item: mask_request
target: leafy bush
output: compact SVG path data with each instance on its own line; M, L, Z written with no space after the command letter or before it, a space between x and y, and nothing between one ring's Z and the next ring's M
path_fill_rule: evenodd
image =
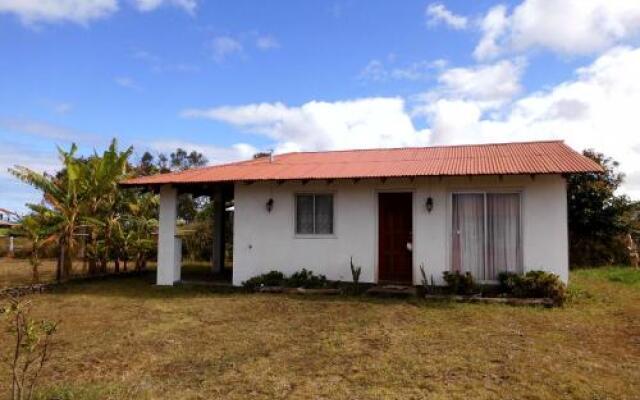
M509 294L513 294L515 286L520 285L521 275L511 272L500 272L498 275L499 289L501 293Z
M253 277L242 283L243 287L247 289L252 291L256 290L261 287L268 286L282 286L285 284L286 278L283 273L278 271L272 270L270 272Z
M6 324L7 331L14 337L13 343L8 348L7 354L0 358L6 360L10 369L11 381L11 399L32 399L37 386L40 373L49 362L53 337L57 330L57 323L46 320L36 320L31 317L31 303L10 296L8 305L0 309L0 316Z
M443 277L446 283L447 289L450 293L466 295L475 293L477 290L477 286L473 277L469 272L462 274L458 271L454 272L445 271L443 274Z
M552 298L556 304L561 305L566 299L567 293L566 286L556 274L543 271L530 271L523 275L520 275L508 272L500 273L498 277L500 284L501 290L505 293L518 297L527 298Z
M325 275L316 275L311 271L307 270L304 268L300 271L296 272L289 277L285 282L286 286L293 287L300 287L309 289L316 288L322 288L327 286L327 280Z

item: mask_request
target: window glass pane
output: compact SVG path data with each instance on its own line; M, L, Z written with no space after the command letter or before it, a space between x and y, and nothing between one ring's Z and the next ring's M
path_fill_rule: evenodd
M333 195L315 195L315 234L333 234Z
M484 267L484 260L485 256L484 249L485 244L484 233L484 194L453 194L452 211L453 220L452 239L452 266L454 271L458 271L462 273L469 272L477 279L481 280L485 280Z
M313 219L313 195L296 195L296 234L312 234L314 230Z
M522 273L522 249L520 229L520 195L516 193L492 193L487 195L487 262L486 279L496 280L499 272L507 271L518 273Z

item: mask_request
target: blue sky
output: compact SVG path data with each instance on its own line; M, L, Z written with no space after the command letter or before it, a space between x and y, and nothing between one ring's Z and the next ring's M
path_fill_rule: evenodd
M0 0L0 193L0 206L24 212L23 202L39 200L37 194L5 173L8 167L17 164L53 171L57 165L55 147L77 142L85 153L102 148L114 136L124 145L134 145L137 156L147 150L168 152L178 146L203 151L213 164L247 157L259 150L283 151L529 140L561 138L578 150L591 146L619 159L629 178L624 192L640 198L640 146L637 111L640 89L633 72L640 70L638 35L640 28L640 5L636 2L576 1L527 0L510 2L482 1L295 1L99 0Z

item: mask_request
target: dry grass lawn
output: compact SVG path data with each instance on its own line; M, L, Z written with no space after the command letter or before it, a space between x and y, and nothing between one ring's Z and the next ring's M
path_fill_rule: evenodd
M0 257L0 289L4 288L28 285L33 283L33 274L31 265L27 259L9 258ZM182 274L183 278L188 279L205 280L210 279L209 272L210 262L190 262L189 264L185 264L182 269ZM49 283L55 281L56 273L56 259L44 259L38 268L39 272L39 283ZM75 279L86 275L81 261L74 260L73 265L72 274ZM147 266L149 272L155 271L155 261L150 261ZM111 274L114 270L114 263L108 263L108 270ZM128 272L135 266L130 262L128 265ZM121 272L123 268L123 263L121 263Z
M54 357L43 377L41 398L70 399L209 399L509 399L640 399L640 272L619 268L577 271L572 273L571 301L562 309L523 308L495 305L432 303L416 300L297 296L216 292L203 288L162 288L151 286L150 279L128 277L94 282L68 284L54 292L30 297L37 315L61 321ZM10 349L10 339L3 329L0 333L0 352L6 354ZM0 387L7 391L8 369L0 365Z
M8 287L12 287L30 284L32 283L32 268L28 261L24 259L10 258L4 258L0 257L0 289ZM51 282L55 280L56 264L56 260L49 260L47 259L42 261L42 265L38 268L41 282Z

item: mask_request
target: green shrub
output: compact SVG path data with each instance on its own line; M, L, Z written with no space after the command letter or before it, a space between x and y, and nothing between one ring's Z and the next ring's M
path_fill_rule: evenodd
M559 305L563 304L566 299L567 293L566 286L557 275L544 271L530 271L523 275L508 272L500 273L498 277L501 290L505 293L516 297L527 298L551 298L555 303Z
M498 275L499 289L501 293L510 294L514 293L514 288L518 285L521 279L521 275L511 272L500 272Z
M322 288L327 286L327 278L323 275L316 275L311 271L307 270L304 268L300 271L296 272L289 277L285 282L286 286L299 288L300 287L309 289L314 288Z
M242 283L243 287L249 290L254 291L261 287L268 286L283 286L286 280L285 275L281 272L273 270L270 272L253 277Z
M477 292L477 286L473 277L469 272L462 274L458 271L452 272L446 271L443 273L443 277L446 283L447 289L450 293L457 294L465 295L472 294Z

